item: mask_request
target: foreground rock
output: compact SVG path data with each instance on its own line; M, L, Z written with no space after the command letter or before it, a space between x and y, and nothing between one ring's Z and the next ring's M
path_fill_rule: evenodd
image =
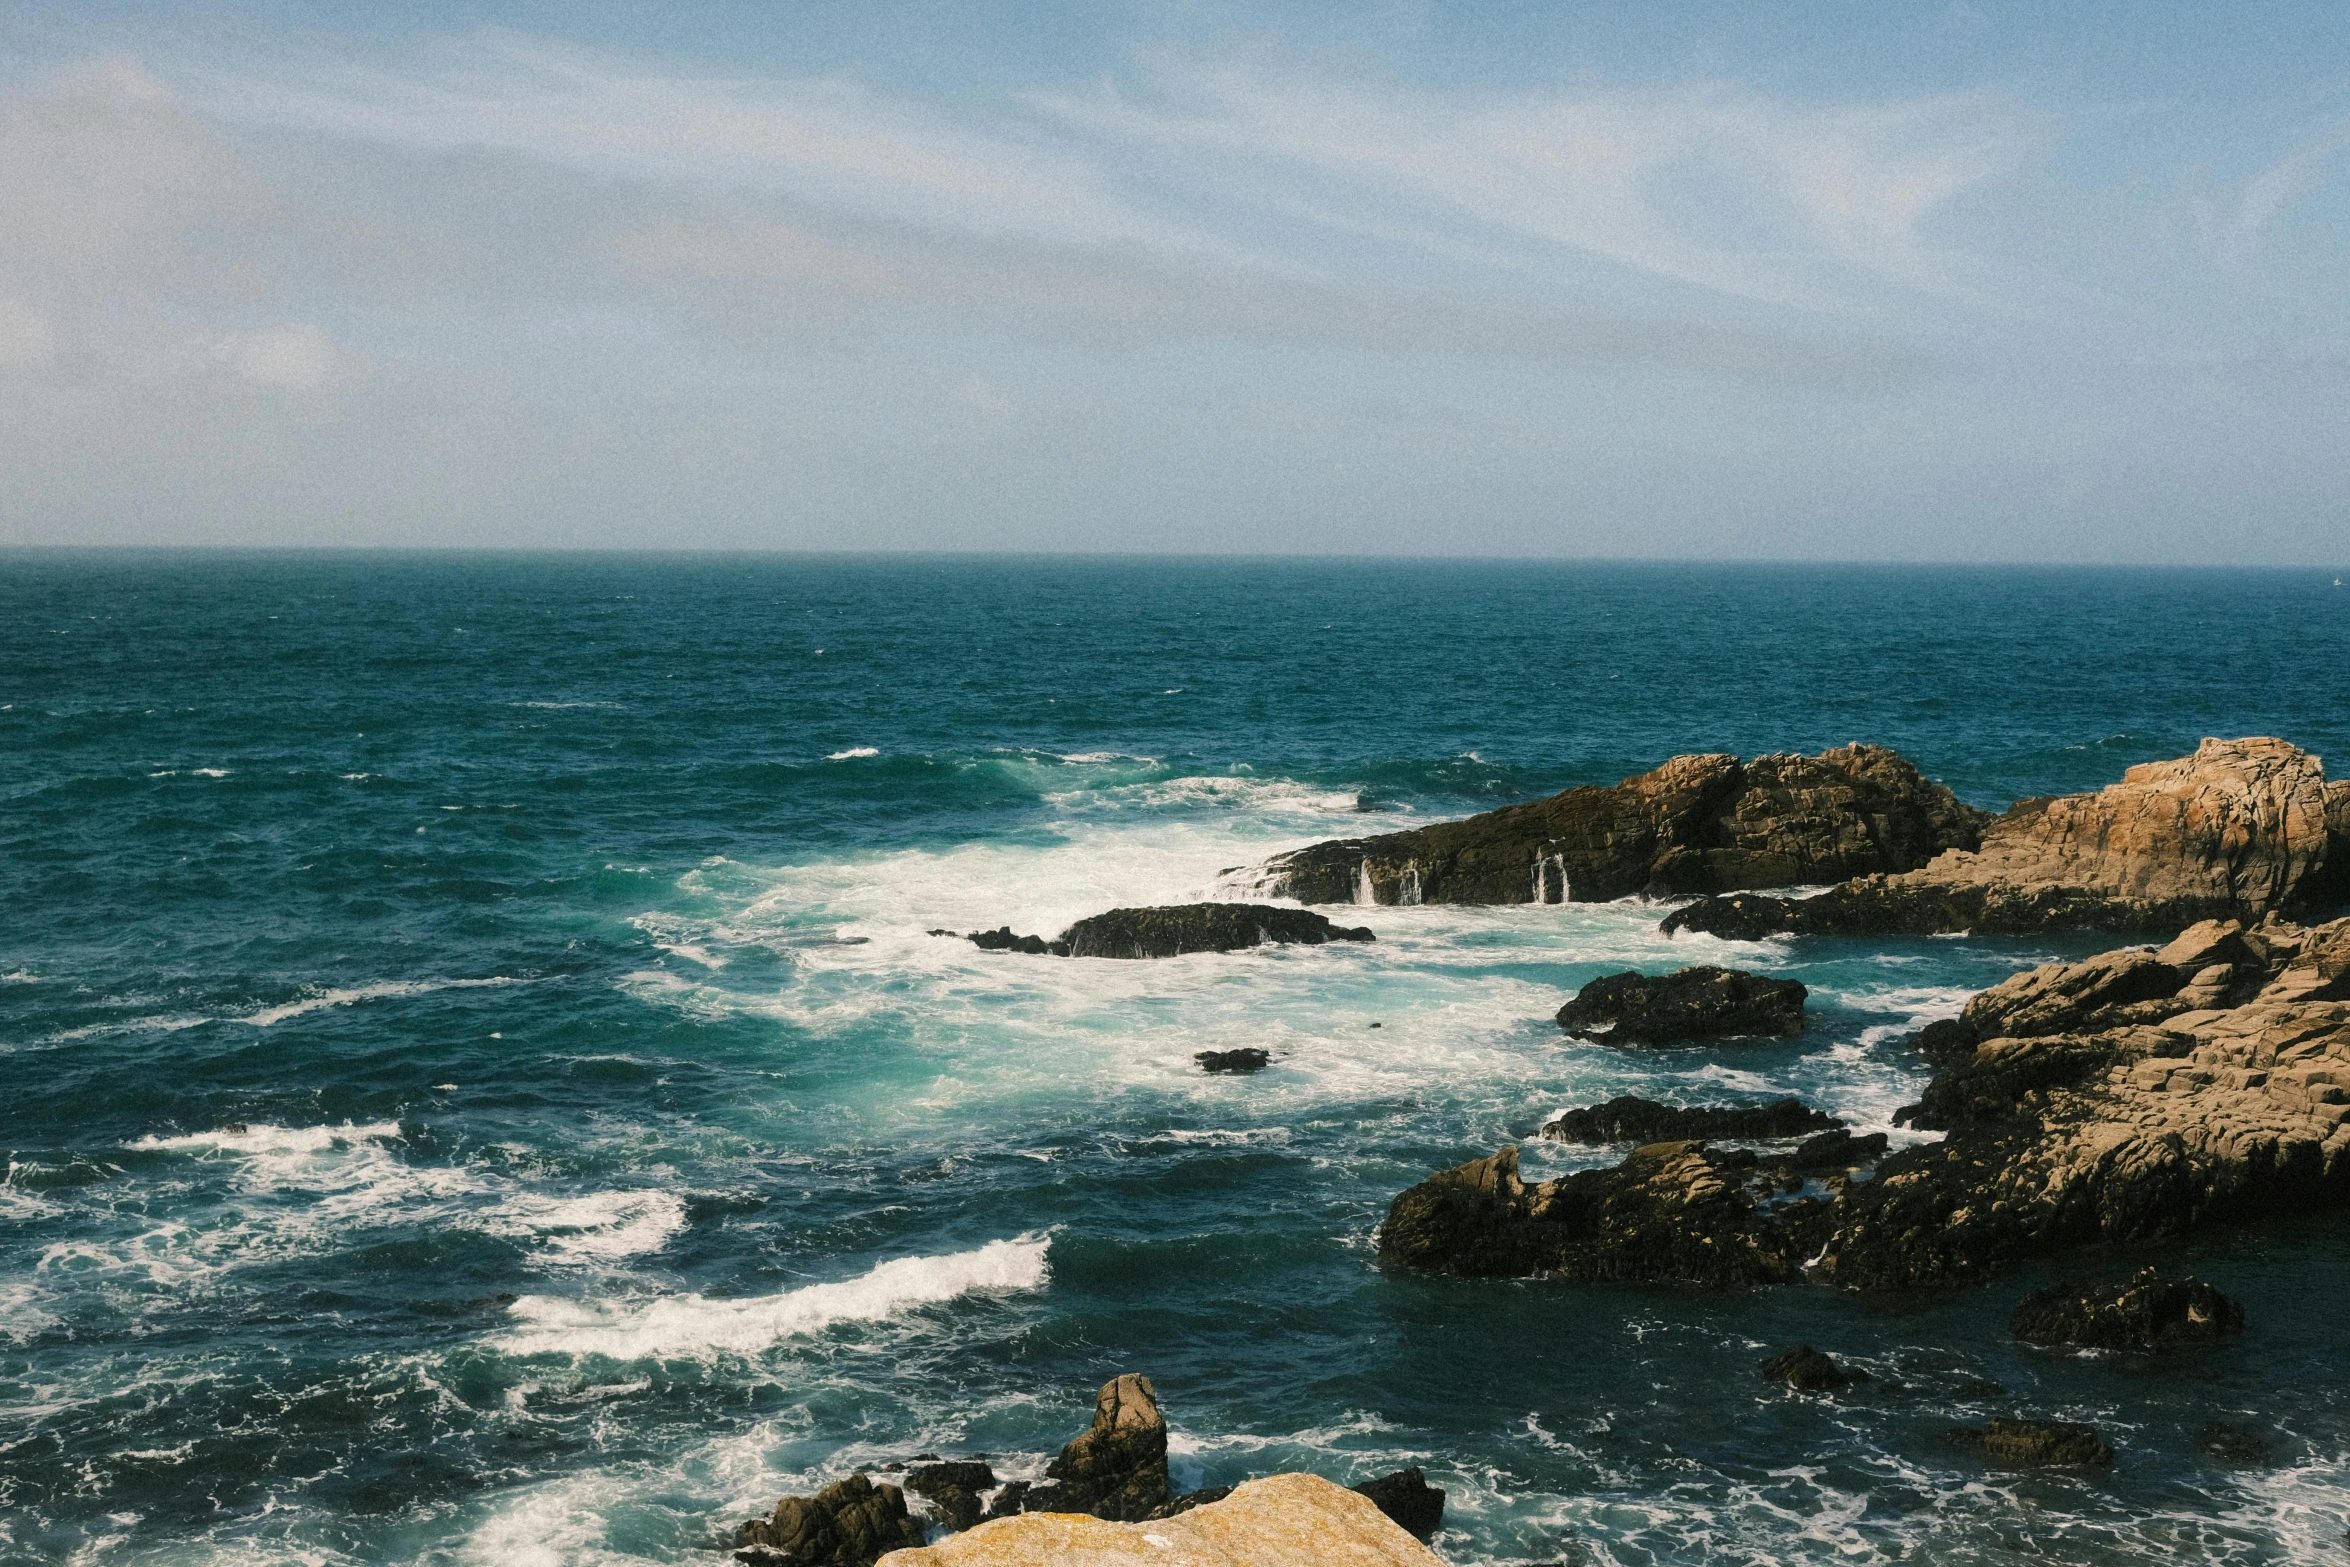
M1284 1474L1240 1485L1224 1498L1168 1518L1140 1524L1119 1524L1086 1517L1039 1512L992 1522L929 1547L898 1551L883 1559L884 1567L1217 1567L1440 1567L1440 1559L1389 1518L1368 1498L1315 1475Z
M1559 1026L1575 1036L1620 1045L1661 1045L1740 1036L1792 1037L1803 1032L1806 987L1797 981L1774 979L1719 967L1701 966L1653 977L1630 971L1591 980L1556 1014Z
M1751 940L1780 935L2035 931L2064 928L2172 932L2204 918L2258 920L2271 911L2327 904L2350 890L2350 782L2328 785L2319 759L2280 739L2204 740L2194 756L2128 768L2122 781L2096 793L2021 801L1981 830L1980 844L1953 848L1919 868L1862 875L1813 898L1709 897L1667 916L1662 927Z
M1727 754L1687 755L1613 786L1588 786L1462 820L1381 836L1324 842L1280 856L1263 867L1261 884L1268 893L1308 903L1497 904L1604 901L1642 893L1661 896L1819 883L1922 866L1945 849L1974 848L1987 814L1959 802L1947 788L1924 779L1910 762L1884 746L1852 745L1810 757L1768 754L1745 762Z
M1600 1105L1567 1111L1540 1127L1541 1137L1578 1144L1646 1143L1706 1139L1779 1140L1843 1128L1844 1123L1791 1097L1762 1105L1678 1107L1625 1094Z
M1333 941L1370 942L1376 938L1369 928L1339 926L1312 911L1265 905L1222 903L1203 903L1179 906L1116 909L1078 921L1051 942L1033 935L1016 935L1007 927L972 934L967 938L985 950L1006 950L1032 955L1134 959L1171 957L1197 952L1227 952L1267 944L1322 944Z
M923 1526L910 1516L900 1489L892 1484L875 1485L859 1474L828 1487L811 1497L785 1497L769 1518L747 1521L737 1530L735 1559L752 1567L870 1567L882 1554L923 1543Z
M2114 1450L2090 1427L2065 1423L1993 1418L1981 1428L1956 1428L1945 1433L1945 1439L1980 1455L1988 1462L2004 1465L2102 1466L2112 1464Z
M2052 965L1977 998L1968 1027L2059 1027L2056 1033L1993 1036L1951 1051L1907 1121L1948 1135L1881 1159L1868 1179L1854 1174L1884 1142L1828 1132L1779 1160L1679 1140L1636 1149L1615 1169L1579 1172L1530 1187L1518 1178L1515 1148L1439 1174L1396 1197L1379 1242L1389 1266L1476 1275L1550 1275L1579 1280L1749 1284L1793 1280L1810 1264L1838 1284L1871 1289L1963 1282L2079 1245L2172 1236L2203 1225L2298 1209L2350 1206L2350 919L2307 929L2272 920L2256 928L2209 927L2162 979L2136 954L2106 954L2077 965ZM2241 961L2197 963L2234 942L2251 957ZM2250 991L2232 1008L2193 1004Z
M1028 1491L1023 1502L1024 1511L1084 1513L1108 1520L1132 1522L1151 1518L1173 1500L1166 1461L1167 1429L1149 1377L1126 1373L1100 1388L1090 1429L1068 1444L1046 1469L1047 1482Z
M1761 1363L1760 1374L1764 1380L1784 1383L1800 1392L1827 1392L1872 1379L1868 1372L1839 1365L1832 1357L1807 1345L1797 1345Z
M1441 1526L1447 1492L1427 1483L1423 1471L1415 1466L1353 1486L1354 1491L1370 1499L1384 1515L1422 1542L1428 1540Z
M2144 1352L2210 1344L2243 1332L2243 1308L2211 1285L2193 1277L2166 1281L2153 1269L2145 1269L2127 1284L2098 1286L2062 1284L2027 1295L2011 1317L2010 1333L2030 1343Z

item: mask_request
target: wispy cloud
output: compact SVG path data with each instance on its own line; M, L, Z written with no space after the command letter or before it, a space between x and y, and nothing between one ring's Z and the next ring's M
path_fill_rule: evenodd
M2318 184L2334 161L2350 149L2350 115L2335 120L2302 137L2292 148L2247 183L2225 235L2225 249L2235 260L2247 260L2258 252L2277 216Z

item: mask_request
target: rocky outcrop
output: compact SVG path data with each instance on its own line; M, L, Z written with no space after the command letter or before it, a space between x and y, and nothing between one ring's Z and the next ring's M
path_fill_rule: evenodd
M1764 1380L1783 1383L1799 1391L1810 1392L1829 1392L1872 1379L1868 1372L1839 1365L1832 1357L1807 1345L1798 1345L1781 1352L1762 1363L1760 1373Z
M1110 1520L1132 1522L1151 1518L1173 1500L1166 1462L1167 1428L1149 1377L1126 1373L1099 1389L1090 1429L1068 1444L1046 1469L1047 1482L1028 1491L1022 1503L1025 1511L1083 1513Z
M1227 1075L1246 1075L1261 1071L1269 1064L1269 1052L1259 1047L1239 1047L1234 1049L1203 1051L1195 1054L1194 1059L1208 1074Z
M2170 932L2209 917L2255 921L2269 913L2340 895L2350 837L2335 827L2339 786L2328 787L2320 760L2280 739L2204 740L2194 756L2129 768L2120 782L2096 793L2021 801L1982 829L1979 846L1951 849L1920 868L1864 875L1810 898L1708 897L1668 915L1662 927L1746 940L1797 934L1928 934L1951 931L2018 932L2067 928Z
M2192 1277L2166 1281L2153 1269L2143 1270L2127 1284L2096 1286L2061 1284L2026 1295L2011 1317L2010 1332L2019 1339L2041 1346L2061 1345L2142 1352L2206 1345L2243 1332L2244 1315L2241 1306L2210 1284Z
M2221 925L2191 931L2163 953L2119 953L2042 969L1977 998L1968 1030L2014 1026L2055 1032L1991 1037L1949 1053L1919 1102L1899 1118L1947 1136L1879 1159L1885 1140L1829 1131L1778 1160L1681 1141L1638 1148L1614 1169L1582 1171L1529 1187L1518 1176L1515 1148L1434 1176L1395 1199L1379 1244L1390 1266L1477 1275L1554 1275L1577 1280L1749 1284L1792 1280L1807 1266L1847 1287L1888 1288L1968 1281L2081 1244L2172 1236L2214 1222L2295 1209L2350 1206L2350 919L2307 929L2273 919L2251 928ZM2194 1005L2214 995L2246 997L2233 1007Z
M769 1518L746 1521L737 1530L735 1559L749 1567L870 1567L882 1554L924 1543L923 1527L910 1515L899 1487L887 1484L876 1485L860 1474L823 1489L812 1497L785 1497Z
M906 1489L930 1503L941 1520L954 1530L965 1530L976 1526L983 1519L982 1496L997 1489L998 1481L989 1464L978 1461L949 1461L918 1465L908 1472Z
M1439 1567L1441 1560L1385 1515L1370 1499L1314 1475L1284 1474L1240 1485L1224 1498L1168 1518L1137 1524L1116 1524L1089 1517L1033 1513L989 1523L926 1548L900 1551L884 1558L884 1567L1172 1567Z
M1597 1106L1569 1110L1540 1127L1540 1135L1553 1140L1584 1144L1631 1143L1636 1144L1699 1139L1778 1140L1842 1128L1842 1122L1791 1097L1762 1105L1677 1107L1626 1094Z
M1415 1466L1353 1486L1354 1491L1370 1499L1384 1515L1419 1540L1427 1541L1441 1526L1446 1496L1445 1490L1428 1484L1422 1470Z
M1978 1454L1990 1463L2012 1466L2106 1466L2113 1462L2113 1450L2092 1427L2067 1423L1994 1418L1980 1428L1956 1428L1945 1433L1945 1439Z
M1629 971L1590 980L1555 1016L1560 1027L1575 1036L1620 1045L1665 1045L1741 1036L1790 1037L1802 1033L1806 987L1797 981L1774 979L1720 967L1700 966L1657 977Z
M1228 952L1270 943L1317 945L1333 941L1370 942L1376 938L1369 928L1340 926L1312 911L1266 905L1223 903L1202 903L1177 906L1116 909L1078 921L1051 942L1033 935L1016 935L1007 927L969 934L969 939L984 950L1007 950L1029 955L1134 959L1171 957L1198 952Z
M1884 746L1851 745L1814 756L1766 755L1744 762L1727 754L1687 755L1613 786L1587 786L1458 821L1372 837L1323 842L1279 856L1261 869L1264 891L1311 904L1498 904L1603 901L1643 893L1661 896L1819 883L1922 866L1943 850L1974 847L1987 816L1921 776L1913 764Z

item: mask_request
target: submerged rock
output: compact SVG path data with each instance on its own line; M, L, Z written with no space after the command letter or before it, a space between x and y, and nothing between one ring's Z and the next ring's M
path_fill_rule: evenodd
M1696 1139L1784 1139L1842 1128L1843 1122L1790 1096L1764 1105L1678 1107L1625 1094L1598 1106L1569 1110L1541 1127L1539 1134L1548 1139L1583 1144L1644 1143Z
M1317 904L1496 904L1604 901L1642 893L1661 896L1816 883L1922 866L1943 850L1974 847L1987 814L1966 806L1887 747L1853 745L1811 756L1767 755L1743 762L1729 754L1685 755L1613 786L1587 786L1470 818L1397 833L1320 843L1279 856L1263 867L1261 884L1268 893Z
M923 1543L924 1531L908 1512L901 1490L892 1484L875 1485L863 1475L854 1475L809 1497L785 1497L769 1518L746 1521L737 1531L735 1559L749 1567L871 1567L882 1554Z
M1796 1345L1761 1363L1760 1374L1764 1380L1784 1383L1799 1391L1812 1392L1834 1391L1850 1385L1871 1380L1868 1372L1840 1365L1830 1356L1807 1345Z
M1237 1075L1252 1074L1265 1068L1270 1062L1269 1052L1259 1047L1239 1047L1234 1049L1203 1051L1195 1054L1194 1058L1208 1074Z
M2243 1332L2243 1308L2211 1285L2192 1277L2167 1281L2149 1267L2127 1284L2096 1286L2061 1284L2026 1295L2011 1317L2010 1331L2016 1337L2041 1346L2063 1345L2144 1352L2212 1343Z
M1030 1488L1022 1502L1025 1511L1086 1513L1105 1519L1130 1522L1147 1519L1172 1500L1166 1457L1167 1429L1149 1377L1126 1373L1100 1388L1090 1429L1068 1444L1046 1469L1047 1483Z
M1990 1462L2003 1465L2104 1466L2113 1462L2113 1450L2092 1427L2057 1422L1993 1418L1981 1428L1955 1428L1945 1433L1946 1440L1977 1453Z
M2350 873L2350 838L2334 825L2339 786L2328 786L2319 759L2280 739L2204 740L2194 756L2129 768L2120 782L2095 793L2021 801L1982 829L1979 846L1953 847L1919 868L1859 876L1812 898L1708 897L1666 916L1664 931L1695 930L1739 940L1781 935L2031 931L2052 929L2177 930L2203 919L2257 920L2269 912L2342 896Z
M1222 1499L1161 1519L1124 1525L1086 1517L1034 1513L996 1521L925 1548L901 1551L885 1559L886 1567L1168 1567L1440 1567L1440 1559L1380 1511L1368 1498L1317 1476L1282 1474L1240 1485Z
M1078 921L1051 942L1033 935L1015 935L1009 928L971 933L968 939L985 950L1008 950L1030 955L1135 959L1170 957L1196 952L1228 952L1270 943L1318 945L1333 941L1370 942L1377 938L1367 927L1342 927L1311 911L1266 905L1201 903L1178 906L1116 909Z
M1427 1484L1423 1471L1415 1466L1353 1486L1354 1491L1370 1499L1384 1515L1421 1541L1429 1539L1441 1525L1447 1492Z
M2197 1447L2203 1453L2224 1463L2239 1466L2254 1466L2267 1463L2271 1446L2266 1438L2241 1426L2229 1422L2214 1420L2205 1424L2197 1434Z
M1806 987L1797 981L1773 979L1736 970L1701 965L1658 977L1629 971L1591 980L1557 1014L1558 1025L1574 1036L1620 1045L1659 1045L1741 1036L1789 1037L1802 1033Z

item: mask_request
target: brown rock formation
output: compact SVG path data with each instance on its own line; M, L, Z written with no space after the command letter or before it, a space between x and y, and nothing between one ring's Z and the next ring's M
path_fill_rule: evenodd
M1106 1519L1131 1522L1149 1518L1172 1500L1166 1460L1167 1427L1149 1377L1126 1373L1100 1388L1090 1429L1068 1444L1046 1469L1048 1483L1029 1490L1022 1504L1027 1511L1086 1513Z
M1884 746L1852 745L1811 756L1767 755L1745 762L1726 754L1684 755L1614 786L1587 786L1458 821L1374 837L1323 842L1279 856L1264 867L1263 891L1308 903L1493 904L1603 901L1640 893L1671 895L1818 883L1921 866L1944 849L1974 847L1987 816L1921 776L1913 764Z
M2120 782L2096 793L2020 802L1983 829L1979 848L1943 852L1922 868L1857 878L1812 899L1709 898L1667 916L1667 933L1687 928L1737 939L1804 933L1930 933L1955 930L2016 931L2064 928L2163 931L2208 918L2251 919L2332 893L2347 868L2330 857L2350 854L2350 827L2336 826L2341 789L2327 785L2320 760L2280 739L2204 740L2194 756L2132 767Z
M747 1521L738 1528L736 1560L750 1567L868 1567L883 1553L923 1543L923 1527L910 1516L901 1491L895 1485L876 1485L856 1474L809 1497L782 1498L770 1518Z

